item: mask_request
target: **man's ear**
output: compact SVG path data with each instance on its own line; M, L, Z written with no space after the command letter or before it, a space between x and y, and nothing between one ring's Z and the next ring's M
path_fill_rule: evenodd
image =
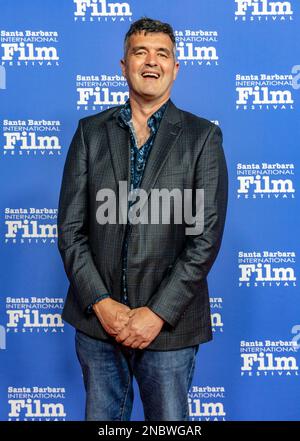
M123 59L121 59L120 62L121 67L123 76L125 76L125 60Z
M177 60L175 63L174 76L173 75L174 81L177 77L179 69L180 65L180 64Z

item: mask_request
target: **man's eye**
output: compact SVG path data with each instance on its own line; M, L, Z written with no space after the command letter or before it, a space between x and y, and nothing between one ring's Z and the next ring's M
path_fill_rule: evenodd
M164 53L158 53L158 55L163 57L167 58L167 55Z

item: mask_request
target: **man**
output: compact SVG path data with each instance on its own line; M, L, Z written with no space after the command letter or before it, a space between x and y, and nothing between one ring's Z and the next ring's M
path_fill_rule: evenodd
M66 159L59 203L58 228L58 245L70 283L62 318L76 328L76 350L82 369L86 391L86 420L130 420L133 401L132 377L137 379L146 420L188 420L187 394L192 380L199 345L212 339L209 299L206 277L219 251L224 227L227 203L227 170L222 145L221 129L209 121L178 109L170 99L171 89L179 68L173 31L170 25L147 18L142 18L131 25L124 42L124 57L121 61L122 71L128 82L129 98L125 104L80 120ZM187 222L175 223L173 213L169 223L157 222L134 222L134 214L141 214L153 199L152 189L176 189L183 193L185 189L202 189L204 193L203 229L196 234L187 234ZM101 193L105 189L116 196L116 213L122 213L116 221L103 221L104 207L111 208ZM133 196L141 191L147 192L146 205ZM120 184L125 184L128 192L124 222L124 196ZM151 205L151 214L157 214L157 207ZM131 215L137 205L140 209ZM192 202L194 212L197 205Z

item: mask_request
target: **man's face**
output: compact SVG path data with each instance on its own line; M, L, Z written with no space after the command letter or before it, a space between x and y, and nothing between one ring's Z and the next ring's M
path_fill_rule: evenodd
M129 86L130 92L149 101L158 99L160 100L167 99L170 95L171 89L179 68L179 63L175 61L173 53L173 45L169 36L164 33L148 33L146 35L142 32L130 36L128 44L128 51L125 59L121 61L122 73L126 78Z

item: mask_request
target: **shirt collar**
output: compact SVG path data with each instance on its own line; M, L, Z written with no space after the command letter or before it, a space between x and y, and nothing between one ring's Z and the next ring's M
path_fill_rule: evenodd
M161 107L148 118L147 123L148 127L155 132L156 132L158 128L165 110L169 102L169 98ZM132 118L132 115L130 103L130 99L128 98L124 105L122 107L117 118L119 125L120 125L125 128L128 126Z

